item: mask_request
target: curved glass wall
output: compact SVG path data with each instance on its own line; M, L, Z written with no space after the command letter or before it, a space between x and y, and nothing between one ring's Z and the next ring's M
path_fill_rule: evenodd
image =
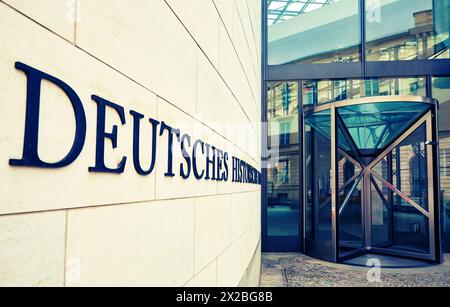
M375 96L394 96L398 95L405 96L426 96L426 81L424 77L417 77L413 78L375 78L364 80L311 80L303 82L303 102L305 106L318 105L344 100Z
M435 214L439 208L435 192L437 171L434 167L433 159L436 148L429 146L433 141L433 118L434 102L420 97L405 98L386 97L341 102L305 110L305 166L307 182L304 193L305 203L305 252L310 256L329 261L340 262L369 252L437 261L439 246L436 250L435 233Z
M450 115L450 56L449 52L450 0L266 0L267 28L264 36L266 49L262 58L267 65L266 80L282 88L281 84L299 85L298 109L300 114L313 108L326 109L329 104L343 102L347 105L358 99L377 96L417 96L435 98L439 101L439 130L441 183L440 194L444 251L450 252L450 170L450 131L446 120ZM395 242L393 235L394 231L416 233L426 237L427 233L423 232L426 219L415 219L414 209L408 208L402 197L394 193L388 185L406 190L405 195L416 204L422 203L419 187L423 151L422 145L407 144L387 156L376 166L377 172L386 182L374 177L371 190L364 192L364 178L357 182L358 167L351 159L357 160L355 152L360 156L378 153L396 137L403 124L384 125L376 121L398 119L395 114L398 110L394 109L387 119L376 110L358 110L350 106L340 117L347 117L349 128L336 130L341 150L337 153L339 162L339 184L348 183L338 196L340 206L345 203L339 222L343 225L350 224L359 225L359 199L370 193L374 220L371 229L375 245L382 246L386 242ZM268 212L264 218L266 222L265 229L280 240L272 240L263 248L268 251L301 251L303 247L302 236L310 241L315 238L326 245L330 242L330 225L327 218L318 217L317 212L323 210L323 216L330 212L331 202L327 202L331 187L330 166L322 159L333 153L327 142L330 138L330 121L314 122L312 118L303 125L300 117L298 144L296 154L306 156L308 163L294 176L303 175L294 186L309 191L304 203L300 200L300 213L291 208L287 211L292 219L275 219L277 193L287 195L280 189L270 189L276 185L273 165L268 171ZM345 248L339 251L344 254L357 250L361 239L359 226L352 230L340 229L337 235L346 238ZM288 142L287 123L282 126L273 118L274 102L283 98L273 98L271 86L267 103L269 120L275 123L283 142ZM410 218L401 228L395 228L392 223L397 217ZM420 165L418 173L413 174L407 170L409 163ZM275 229L292 229L284 233L292 235L287 242L280 231L278 238ZM299 221L302 213L309 217L310 223L303 226ZM398 202L400 210L396 213L388 206ZM390 178L386 177L394 171L401 175ZM295 249L292 244L300 237L300 242ZM365 123L364 129L351 126ZM294 192L287 196L297 201ZM363 117L354 116L359 112L366 113ZM414 155L420 158L409 161ZM286 83L277 80L292 80ZM319 163L317 172L314 163ZM322 153L314 154L320 148ZM405 123L410 124L405 116ZM291 183L297 178L290 178ZM408 178L417 182L411 183Z
M330 140L331 132L331 113L329 109L325 111L316 113L305 119L305 177L306 181L305 192L305 245L307 249L311 251L311 256L321 258L324 249L328 250L327 255L331 256L332 238L332 226L331 189L332 185L331 176L331 144ZM332 261L331 257L325 260Z
M443 223L444 249L450 251L450 121L448 120L450 117L450 77L443 77L439 78L433 78L433 97L438 100L440 104L439 113L439 129L440 151L440 164L441 186L440 191L442 211L443 211Z

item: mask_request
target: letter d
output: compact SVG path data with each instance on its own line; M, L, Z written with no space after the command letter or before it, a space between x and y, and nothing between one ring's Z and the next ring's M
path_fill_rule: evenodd
M68 166L76 160L80 154L84 146L86 135L86 118L83 106L81 100L72 88L62 81L45 73L19 62L15 64L16 69L24 72L27 77L27 91L26 114L25 132L24 139L23 155L22 159L18 160L11 159L9 162L11 166L47 168L60 168ZM71 103L74 111L76 122L76 132L72 148L65 158L58 162L54 163L48 163L41 160L38 154L38 141L41 81L43 80L50 81L64 91Z

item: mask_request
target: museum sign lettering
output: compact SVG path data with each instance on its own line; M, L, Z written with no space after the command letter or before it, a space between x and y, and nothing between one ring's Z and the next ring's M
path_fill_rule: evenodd
M158 140L165 137L167 141L167 165L163 176L170 177L180 176L184 179L189 179L192 175L198 180L227 181L242 183L261 184L261 173L250 165L236 157L230 157L229 153L179 130L173 127L168 123L148 117L134 110L128 111L132 117L132 123L126 123L125 110L121 105L92 94L92 99L97 107L96 140L96 148L95 159L92 166L88 168L88 172L122 174L130 158L125 155L115 167L108 167L105 162L105 148L107 140L111 141L113 148L118 148L119 127L115 125L109 130L106 126L106 111L116 113L123 127L128 124L133 126L133 163L135 171L142 176L147 176L153 173L156 165ZM21 159L10 159L10 166L55 169L66 167L75 162L83 150L86 141L87 125L86 114L81 100L75 91L69 85L57 78L17 61L15 68L25 73L27 80L26 114L23 153ZM61 89L67 96L72 106L76 125L75 134L71 149L61 161L49 163L44 160L38 155L41 88L41 84L43 80L50 82ZM139 152L141 144L140 140L141 122L150 122L147 129L151 129L152 137L150 166L146 167L141 165ZM173 160L174 150L180 150L184 161L175 167ZM206 163L199 163L200 156L205 157Z

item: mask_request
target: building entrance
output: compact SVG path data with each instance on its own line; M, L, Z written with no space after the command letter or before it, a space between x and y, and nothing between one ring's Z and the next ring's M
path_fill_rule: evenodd
M420 97L375 97L339 102L307 109L304 114L304 229L304 252L313 257L334 262L342 262L367 253L420 259L439 262L441 258L439 224L439 211L438 190L439 184L436 109L436 101Z

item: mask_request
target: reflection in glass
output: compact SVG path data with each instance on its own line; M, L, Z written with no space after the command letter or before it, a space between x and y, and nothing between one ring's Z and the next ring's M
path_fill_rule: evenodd
M391 202L391 195L390 190L385 187L381 182L374 177L372 178L371 195L372 240L372 244L374 247L387 248L393 245L393 236L392 229L393 225L392 216L392 211L390 206Z
M355 99L364 97L379 96L426 96L425 78L418 77L416 78L406 78L388 79L384 78L361 80L311 80L303 82L303 101L305 106L314 105L319 105L339 101L343 101L349 99Z
M385 103L377 103L353 105L339 108L338 112L358 149L362 151L369 150L382 150L399 136L417 120L421 117L430 109L429 105L423 103L391 102Z
M348 252L364 247L364 222L362 216L363 209L362 196L362 170L360 165L354 164L341 153L339 156L338 167L339 207L338 205L339 227L339 248L341 256ZM345 138L338 136L338 143L346 142Z
M450 26L449 22L450 6L450 0L366 0L366 55L368 61L384 61L407 60L430 59L438 59L449 58L449 32Z
M319 63L342 62L358 62L360 58L360 33L359 0L309 1L290 1L268 0L268 65L275 65L293 63Z
M448 120L450 117L450 77L446 78L433 78L433 97L438 100L440 105L439 112L439 130L440 152L440 165L441 189L440 194L441 198L441 206L443 209L444 221L443 226L444 248L445 252L450 252L450 121Z
M268 235L279 237L299 237L300 219L299 162L299 140L298 117L298 100L297 96L298 88L298 83L275 82L269 84L268 93L268 146L272 156L267 171L268 206L267 211Z
M317 113L305 118L306 132L306 169L307 173L306 208L306 234L308 239L319 241L331 241L332 237L331 220L331 144L329 137L331 133L330 122L330 110Z
M393 249L405 251L411 251L428 254L430 252L429 229L429 221L427 217L421 213L402 198L400 196L393 194L394 202L401 205L394 206L394 234L395 232Z
M429 229L429 220L425 213L429 211L428 190L428 177L426 141L426 125L422 124L419 128L408 137L372 170L371 202L372 206L372 246L427 254L430 252Z

